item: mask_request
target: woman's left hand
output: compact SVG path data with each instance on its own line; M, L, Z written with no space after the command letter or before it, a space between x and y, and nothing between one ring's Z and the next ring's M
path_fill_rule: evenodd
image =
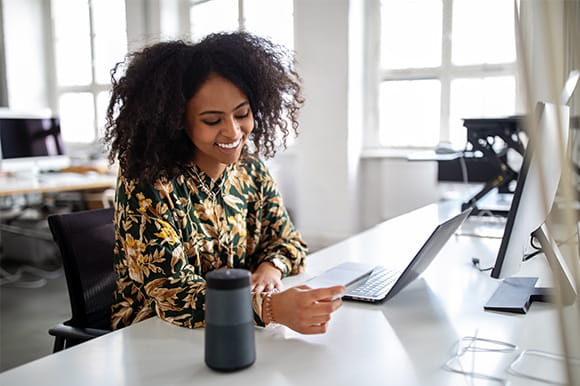
M282 275L281 271L277 268L270 262L262 262L258 267L255 272L252 273L252 292L270 292L281 291L283 287L281 280Z

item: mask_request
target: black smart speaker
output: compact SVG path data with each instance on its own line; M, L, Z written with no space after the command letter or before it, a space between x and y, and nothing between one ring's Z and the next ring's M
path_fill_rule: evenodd
M205 361L207 366L215 370L227 372L239 370L251 366L256 359L255 348L252 301L250 288L251 278L250 271L243 269L220 269L206 274L206 303L205 318L206 322L205 333Z

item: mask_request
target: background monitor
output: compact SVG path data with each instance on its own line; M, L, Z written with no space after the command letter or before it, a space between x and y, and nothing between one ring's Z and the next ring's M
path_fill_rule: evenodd
M538 278L522 278L508 277L518 272L522 263L526 248L530 243L532 235L540 242L542 250L548 259L551 268L557 276L556 285L560 285L566 304L574 300L576 296L573 279L561 255L558 247L551 236L545 222L554 202L562 171L562 159L561 154L566 152L569 133L569 106L547 103L539 103L536 110L537 126L536 135L531 137L526 150L522 167L518 176L516 188L507 219L499 251L491 275L492 277L505 279L486 305L485 309L522 313L526 312L531 302L535 300L549 301L551 293L549 289L534 287Z
M50 116L17 114L2 112L0 116L0 153L1 157L0 168L1 172L32 172L61 169L70 165L70 158L67 156L61 134L59 118Z

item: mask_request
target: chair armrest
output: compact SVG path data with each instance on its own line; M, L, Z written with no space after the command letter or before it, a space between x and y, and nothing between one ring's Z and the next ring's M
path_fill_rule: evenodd
M67 339L75 339L83 341L89 340L96 337L104 335L112 331L107 330L98 329L90 328L80 328L67 325L63 323L59 323L48 330L49 334L56 337L59 336L63 337Z

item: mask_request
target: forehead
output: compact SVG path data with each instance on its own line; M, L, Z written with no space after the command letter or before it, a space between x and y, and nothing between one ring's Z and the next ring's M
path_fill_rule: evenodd
M248 99L244 93L228 79L218 75L212 74L205 80L197 91L187 104L192 108L201 110L210 108L214 110L228 111L237 106Z

